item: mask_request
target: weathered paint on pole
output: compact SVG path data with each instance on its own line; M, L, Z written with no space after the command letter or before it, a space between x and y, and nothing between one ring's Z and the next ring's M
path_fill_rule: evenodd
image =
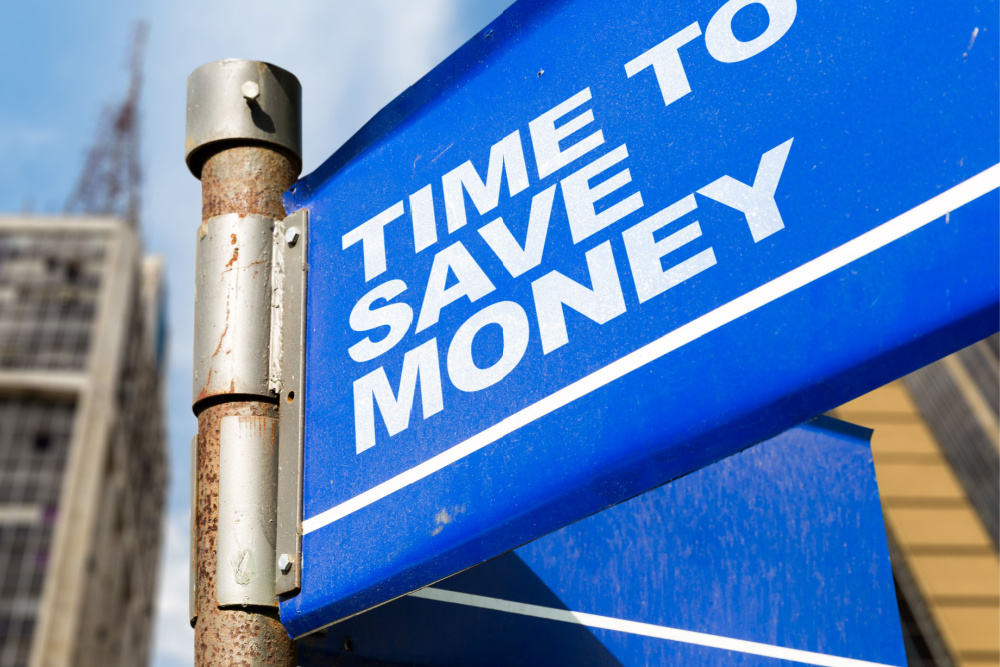
M199 68L188 81L188 119L186 157L193 174L202 180L203 214L197 237L200 245L225 215L231 225L235 213L247 229L237 225L235 234L227 229L232 255L226 263L200 246L197 267L195 378L193 408L198 417L195 525L195 665L296 666L296 648L279 621L276 604L226 606L215 588L220 574L231 575L226 563L217 563L219 525L220 433L222 420L227 416L278 418L277 400L266 390L267 384L255 368L249 377L241 363L216 361L220 355L238 359L268 356L268 313L254 313L244 305L256 303L256 291L269 289L270 253L256 269L249 269L255 258L239 257L239 247L250 247L249 233L260 233L260 215L275 221L286 217L280 196L295 180L301 168L300 117L300 87L294 76L268 64L249 61L222 61ZM230 272L244 271L235 291L244 310L224 300L225 307L207 308ZM274 563L254 563L250 569L233 566L238 575L273 578ZM236 334L229 325L231 317L267 330ZM262 348L234 354L234 348L256 340L264 340ZM218 340L201 342L202 332L215 331ZM258 491L268 493L265 484Z

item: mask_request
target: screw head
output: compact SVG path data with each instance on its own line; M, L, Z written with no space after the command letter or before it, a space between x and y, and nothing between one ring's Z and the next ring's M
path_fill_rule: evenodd
M286 242L289 247L294 247L299 239L300 235L300 230L296 227L292 226L287 229L285 236Z
M241 92L246 99L251 101L255 100L259 97L260 93L259 85L253 81L245 81L241 87Z
M292 566L293 561L289 555L283 552L279 557L277 563L280 571L284 574L288 574Z

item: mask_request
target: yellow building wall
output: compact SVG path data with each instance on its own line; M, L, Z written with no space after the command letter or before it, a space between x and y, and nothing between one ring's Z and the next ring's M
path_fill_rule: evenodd
M927 424L902 381L896 381L846 404L833 413L838 418L874 429L872 448L887 529L896 543L951 654L959 667L1000 667L1000 560L986 531Z

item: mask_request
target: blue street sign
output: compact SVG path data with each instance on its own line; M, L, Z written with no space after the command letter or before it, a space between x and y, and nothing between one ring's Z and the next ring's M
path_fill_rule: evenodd
M299 645L300 665L416 664L444 666L537 665L556 667L675 665L749 665L765 667L798 662L839 667L906 664L880 505L867 430L821 416L809 423L421 591L330 627L325 635L305 637Z
M422 587L720 459L997 331L1000 156L997 2L906 7L896 3L797 3L793 0L634 0L544 0L518 3L375 117L327 162L286 194L286 208L310 210L304 422L302 589L280 607L285 626L295 637Z

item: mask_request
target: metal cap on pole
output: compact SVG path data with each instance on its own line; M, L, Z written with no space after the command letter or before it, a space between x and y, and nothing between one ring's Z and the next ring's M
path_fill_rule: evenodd
M278 453L278 399L269 389L273 241L282 235L283 195L301 170L301 86L293 74L267 63L231 59L205 64L188 78L186 161L191 172L202 181L203 204L202 221L197 231L193 408L199 421L195 463L192 616L195 632L196 665L261 665L289 667L296 665L296 648L278 619L275 572L278 567L275 551Z
M301 170L301 87L297 78L285 70L267 63L235 59L226 59L202 65L189 76L187 84L187 110L185 158L190 170L197 178L201 178L202 166L210 153L234 142L243 145L257 143L285 152L295 163L297 171Z

